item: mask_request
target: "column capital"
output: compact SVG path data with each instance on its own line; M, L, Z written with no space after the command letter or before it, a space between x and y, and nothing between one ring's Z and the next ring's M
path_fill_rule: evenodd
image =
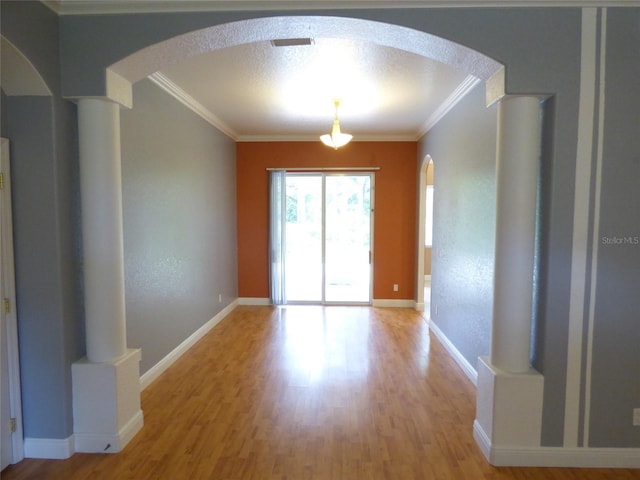
M132 108L133 101L132 98L132 84L127 80L111 70L107 69L105 74L106 76L106 96L65 96L66 99L73 100L79 102L86 99L103 100L106 102L115 103L123 107L128 109Z

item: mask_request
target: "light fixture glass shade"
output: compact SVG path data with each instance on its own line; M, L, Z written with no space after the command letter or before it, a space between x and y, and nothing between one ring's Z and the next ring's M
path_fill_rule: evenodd
M352 135L343 133L341 132L338 117L338 107L340 102L337 100L333 103L335 103L335 117L332 129L331 134L326 134L321 136L320 139L324 144L337 150L339 148L345 145L351 141L353 137Z

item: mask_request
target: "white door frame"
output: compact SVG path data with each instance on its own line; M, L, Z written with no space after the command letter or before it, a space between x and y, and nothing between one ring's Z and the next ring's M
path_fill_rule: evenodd
M424 263L425 241L426 195L427 172L429 164L432 160L431 156L427 154L422 160L420 165L418 179L419 183L418 190L418 200L417 217L418 221L417 256L416 281L416 302L415 309L418 311L424 311L425 307L424 289L425 283Z
M11 463L16 463L24 459L24 448L21 403L21 394L16 305L12 210L11 197L11 182L9 152L9 139L2 137L0 141L0 171L3 175L3 187L0 193L0 213L1 255L2 259L1 263L0 284L2 288L2 315L6 323L9 389L11 418L15 418L15 431L12 436L13 457ZM5 314L5 298L8 302L8 313ZM4 351L0 354L5 355Z

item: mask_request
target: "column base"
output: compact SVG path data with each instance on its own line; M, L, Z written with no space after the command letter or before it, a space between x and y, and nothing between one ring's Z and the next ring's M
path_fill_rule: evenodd
M93 453L116 453L122 450L143 426L143 415L140 405L139 365L141 354L139 349L129 349L126 354L111 361L100 363L92 363L85 358L74 363L72 367L74 434L76 452Z
M503 371L492 365L488 357L480 357L478 364L477 406L474 435L485 456L490 463L495 464L492 453L494 448L507 447L511 448L526 447L539 447L541 443L541 433L544 376L532 368L527 373L511 373Z

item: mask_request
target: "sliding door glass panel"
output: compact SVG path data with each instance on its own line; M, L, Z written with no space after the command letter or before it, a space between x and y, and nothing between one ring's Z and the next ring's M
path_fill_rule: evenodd
M288 302L322 302L322 281L323 277L322 264L322 175L294 175L288 174L286 178L286 205L285 214L286 224L285 231L286 253L285 271L286 279L286 297Z
M370 302L371 290L371 267L370 263L371 241L371 174L351 175L327 175L325 190L325 302L350 303Z

